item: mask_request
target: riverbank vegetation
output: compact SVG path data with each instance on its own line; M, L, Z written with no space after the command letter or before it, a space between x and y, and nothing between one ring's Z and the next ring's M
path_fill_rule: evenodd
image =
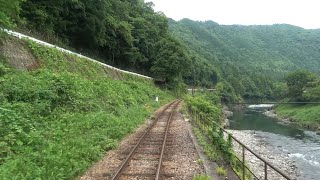
M105 68L97 64L75 56L63 53L57 50L43 47L29 42L22 43L17 40L9 38L3 41L10 41L18 48L20 44L24 44L25 50L31 52L37 61L33 62L38 66L32 66L34 69L24 70L17 70L10 63L12 59L7 58L5 54L1 54L0 69L0 179L46 179L54 177L58 179L70 179L74 178L83 172L102 156L107 151L116 147L119 141L132 132L149 117L152 112L161 105L173 99L172 95L155 87L152 81L115 72L111 69ZM21 49L17 49L10 52L20 55ZM156 96L160 96L160 102L154 102Z
M289 118L292 122L301 126L304 127L316 130L320 130L320 105L278 105L275 109L277 114L282 118Z
M222 97L220 96L218 92L212 93L198 93L198 95L194 97L190 97L190 96L186 98L186 105L188 108L194 124L194 131L196 135L201 146L203 147L204 151L210 160L214 161L221 167L220 170L221 172L224 168L228 169L228 173L233 173L232 169L242 178L241 163L236 159L236 155L233 149L232 145L231 136L225 138L223 133L217 125L222 125L224 118L222 111L222 106L220 103ZM251 174L246 172L246 178L250 179ZM223 171L223 175L227 174L227 172Z
M275 109L278 115L283 118L288 118L295 123L299 125L313 129L319 130L320 128L320 77L313 73L306 70L301 70L290 73L286 78L286 84L281 85L278 92L279 94L278 96L283 98L283 101L288 102L299 102L302 104L297 104L277 105ZM311 103L318 103L319 104L308 104Z

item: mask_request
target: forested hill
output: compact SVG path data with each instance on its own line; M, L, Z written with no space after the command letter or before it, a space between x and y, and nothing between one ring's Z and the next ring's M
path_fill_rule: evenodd
M169 89L186 90L185 84L211 88L215 86L218 92L228 101L242 100L242 98L270 98L274 96L275 80L283 79L288 72L298 69L305 68L320 74L320 30L308 30L288 25L260 26L222 26L211 21L203 22L196 22L186 19L176 22L167 18L163 13L154 11L152 2L146 3L142 0L105 0L97 1L79 0L75 1L71 0L14 0L8 1L0 0L0 26L24 32L41 39L82 53L108 64L163 80Z
M191 66L191 59L186 49L177 39L172 36L168 30L168 22L167 18L163 13L154 11L152 2L146 3L142 0L101 0L97 1L79 0L75 1L71 0L26 0L13 0L9 2L4 0L0 0L0 26L27 33L40 39L46 41L71 49L99 60L105 63L127 70L136 72L159 79L164 80L170 88L176 87L183 82L183 78L190 72Z
M284 24L274 25L245 26L237 25L220 25L212 21L198 22L186 19L177 22L172 20L169 21L169 26L174 35L186 44L193 53L197 54L211 63L224 69L226 65L233 65L242 71L257 72L277 78L281 77L291 71L303 68L320 74L320 29L316 30L308 30L298 27Z

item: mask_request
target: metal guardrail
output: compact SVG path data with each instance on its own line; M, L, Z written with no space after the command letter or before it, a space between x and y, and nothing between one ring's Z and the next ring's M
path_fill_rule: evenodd
M248 104L252 105L263 104L271 105L278 104L303 104L301 105L306 104L320 104L320 102L244 102L242 103L231 103L229 104L243 105L241 104L245 105L249 105Z
M83 58L106 67L123 73L132 75L137 76L148 79L153 79L153 78L139 74L123 70L119 69L109 65L103 63L88 57L71 51L57 46L51 44L40 40L23 34L6 29L0 27L0 30L12 36L16 37L20 39L27 39L32 41L36 43L47 47L54 48L60 51L77 56L81 58Z
M191 110L191 115L192 119L198 126L204 132L208 135L212 129L217 129L209 126L211 125L218 128L224 135L224 137L228 137L229 138L240 145L242 150L241 159L237 156L233 156L241 163L242 167L242 177L241 177L235 172L239 178L239 179L246 180L246 172L249 172L253 177L253 179L259 179L257 175L253 172L250 169L246 164L245 150L251 153L257 158L264 163L264 178L262 179L267 180L268 178L268 167L269 167L283 177L284 179L291 180L291 178L276 167L274 166L262 157L256 153L236 138L230 133L228 132L223 128L215 122L209 119L209 118L202 114L196 111L189 107L189 110Z

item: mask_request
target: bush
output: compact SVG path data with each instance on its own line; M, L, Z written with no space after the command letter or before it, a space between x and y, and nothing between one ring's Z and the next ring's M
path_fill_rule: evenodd
M186 100L187 104L191 106L193 110L194 110L217 122L220 122L222 118L222 112L221 108L219 104L213 104L213 102L208 101L205 96L201 96L193 97L190 96L186 98Z
M116 147L119 141L128 134L133 132L155 109L173 98L170 94L155 87L151 81L139 78L126 76L123 81L110 79L99 65L46 48L36 47L33 51L42 52L37 55L41 62L42 68L30 72L14 71L10 68L8 73L3 73L0 79L0 179L49 179L53 177L57 179L72 179L79 175L101 157L107 151ZM71 62L65 62L58 58L75 59ZM160 96L160 103L154 101L155 96ZM5 66L0 61L0 68Z

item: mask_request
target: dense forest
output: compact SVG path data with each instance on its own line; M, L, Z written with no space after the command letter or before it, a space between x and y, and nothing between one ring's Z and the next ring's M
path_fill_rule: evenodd
M173 20L169 20L169 28L172 33L186 45L191 53L198 58L211 64L217 69L221 82L224 82L224 86L228 87L229 91L246 98L251 98L276 97L280 95L275 90L279 91L284 86L275 82L285 82L285 78L289 72L301 69L306 69L315 73L320 74L320 40L320 30L306 30L302 28L283 24L281 25L263 26L220 25L212 21L199 22L186 19L177 22Z
M154 77L156 79L165 81L168 88L172 89L176 88L185 89L185 84L192 86L216 88L221 94L224 101L239 101L243 99L271 99L280 97L284 87L285 78L289 72L300 69L307 69L319 75L320 60L320 30L309 30L289 25L257 26L246 26L234 25L230 26L220 25L212 21L198 22L186 19L177 22L166 17L163 13L153 11L153 3L146 3L142 0L117 0L87 1L83 0L73 1L59 0L55 1L43 0L15 0L11 3L0 0L1 7L0 20L1 25L34 35L50 42L61 44L77 51L88 55L108 64Z
M142 0L103 0L99 1L87 0L72 1L58 0L54 1L46 0L30 0L24 1L16 0L15 6L5 1L1 0L2 8L8 10L0 18L2 19L1 24L8 26L16 25L17 29L24 32L28 32L41 38L51 42L56 41L80 52L96 58L108 64L154 77L156 79L164 80L169 88L176 87L183 82L183 78L187 77L191 71L191 67L192 57L185 47L175 38L171 34L168 29L168 19L163 13L153 11L153 3L146 3ZM213 67L202 61L197 61L197 70L207 77L206 84L214 85L217 79Z

